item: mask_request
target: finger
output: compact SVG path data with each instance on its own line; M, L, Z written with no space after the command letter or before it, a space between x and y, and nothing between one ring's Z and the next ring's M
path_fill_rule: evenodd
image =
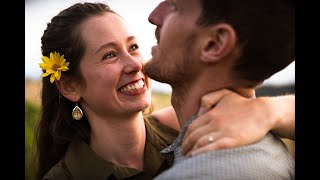
M198 140L190 151L186 153L188 157L189 156L193 153L192 152L198 149L202 149L200 148L207 146L215 141L215 137L214 133L211 133L207 134L199 138Z
M194 131L201 127L206 125L209 122L210 118L206 116L208 115L204 114L203 116L199 117L190 124L186 131L185 135L183 139L183 141Z
M184 139L182 144L181 146L181 150L182 154L185 154L193 148L194 148L194 145L199 141L201 137L207 137L208 135L209 134L213 132L212 129L211 125L205 125L195 129L189 136Z
M214 145L212 142L211 144L209 144L200 148L198 148L189 152L186 156L189 157L193 157L199 154L215 150Z
M217 150L230 148L233 147L237 147L233 140L230 138L217 138L215 137L213 142L198 148L193 149L187 154L187 158L188 157L194 156L199 154L204 153L211 151Z
M214 91L204 95L201 99L201 106L198 112L199 117L201 115L210 109L214 106L226 95L231 93L231 91L227 89L221 89L223 90Z

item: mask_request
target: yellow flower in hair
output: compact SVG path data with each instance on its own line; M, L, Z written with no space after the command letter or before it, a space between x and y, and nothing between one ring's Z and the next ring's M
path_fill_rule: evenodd
M40 68L47 71L41 76L45 77L51 74L50 81L52 84L55 80L55 79L59 80L61 76L61 71L66 71L70 68L68 68L69 62L66 62L66 59L64 59L64 55L60 56L60 54L56 52L52 53L50 53L50 58L46 57L48 56L43 56L42 59L43 63L39 63Z

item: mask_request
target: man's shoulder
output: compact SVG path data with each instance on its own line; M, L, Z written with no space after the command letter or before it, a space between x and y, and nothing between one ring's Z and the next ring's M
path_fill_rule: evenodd
M289 152L279 139L272 134L268 134L264 139L254 144L237 148L212 151L194 156L176 164L174 166L157 177L156 180L165 179L212 179L213 177L219 179L290 179L294 179L294 169L295 163Z

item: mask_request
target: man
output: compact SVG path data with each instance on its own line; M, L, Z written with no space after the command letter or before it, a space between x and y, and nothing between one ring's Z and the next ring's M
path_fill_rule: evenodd
M155 15L157 8L166 11L166 16L158 17L161 29L158 38L158 45L152 48L153 59L145 64L144 71L152 78L158 81L170 84L172 88L172 103L182 128L180 135L172 145L161 151L169 157L174 154L174 166L156 179L212 179L213 175L217 179L294 179L294 161L286 147L278 137L271 133L266 134L265 138L255 144L243 147L218 151L213 151L192 157L188 159L182 155L180 150L181 142L187 127L196 117L202 95L212 91L227 88L249 98L255 98L254 89L265 80L291 63L294 59L294 2L275 0L262 1L258 0L229 1L209 0L177 0L175 1L166 1L158 6L151 14L149 20ZM215 137L209 136L206 143L211 142Z

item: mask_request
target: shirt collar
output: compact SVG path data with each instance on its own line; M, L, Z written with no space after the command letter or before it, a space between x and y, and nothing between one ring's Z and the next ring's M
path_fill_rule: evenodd
M185 135L186 131L188 127L197 117L197 115L193 115L183 126L178 136L171 145L167 147L161 151L160 150L161 155L163 155L166 159L170 165L173 165L174 159L174 151L178 149L182 144L182 140Z

